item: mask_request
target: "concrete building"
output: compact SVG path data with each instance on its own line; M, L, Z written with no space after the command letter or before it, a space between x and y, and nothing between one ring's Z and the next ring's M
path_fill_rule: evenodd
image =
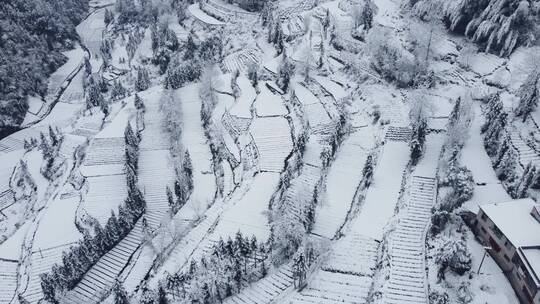
M488 251L506 275L519 298L522 303L529 303L540 304L540 209L540 205L535 203L532 199L521 199L508 202L482 205L478 211L475 224L478 236L492 249Z

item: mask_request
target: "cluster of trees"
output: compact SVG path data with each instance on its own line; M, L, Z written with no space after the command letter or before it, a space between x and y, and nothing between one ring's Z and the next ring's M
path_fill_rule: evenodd
M308 271L318 256L320 251L316 249L312 241L306 241L302 247L296 252L292 259L292 268L294 284L296 288L303 288L306 283L306 279Z
M89 76L85 82L85 94L86 108L90 109L94 107L99 107L106 117L109 113L109 102L105 99L104 94L109 90L106 81L101 77L97 77L97 78Z
M282 26L279 20L281 19L277 18L269 18L268 25L268 34L267 39L268 43L269 43L273 44L277 51L278 55L284 52L284 35L282 30Z
M176 180L174 187L174 193L168 186L166 189L171 215L176 214L187 201L193 189L193 168L191 158L189 152L184 149L181 141L183 112L182 114L182 101L175 95L173 91L166 90L161 97L161 101L160 110L164 115L162 126L167 132L169 136L170 151L174 161Z
M198 262L192 261L187 270L166 277L162 283L175 302L179 299L183 302L200 303L222 303L223 299L239 292L245 285L258 280L266 275L268 268L266 260L268 253L265 245L258 242L253 235L250 239L238 232L233 240L229 237L226 242L221 239L215 244L213 250L201 258Z
M117 22L120 26L131 23L131 24L136 23L145 24L152 21L152 20L156 20L159 13L158 8L154 6L151 0L143 0L137 1L137 6L135 0L116 0L115 9L118 14Z
M540 99L540 68L535 67L531 73L528 76L526 80L519 89L517 94L520 100L518 105L515 110L516 116L520 117L525 121L530 113L535 110L538 104L538 100ZM534 64L539 64L535 62Z
M427 121L429 110L429 104L425 98L425 94L420 92L417 94L413 95L413 99L411 102L411 108L409 114L412 126L412 134L410 143L411 155L411 161L413 165L416 165L424 153L424 149L427 132Z
M488 155L491 157L493 165L499 179L507 184L507 190L511 196L515 196L515 185L518 180L517 167L518 156L515 150L511 145L505 129L508 124L507 118L507 114L504 109L502 101L500 99L500 94L496 93L490 98L486 107L486 119L485 123L482 127L482 133L484 133L484 146Z
M88 0L60 0L56 1L38 0L11 0L0 2L0 35L2 39L0 46L0 96L0 131L5 128L17 126L21 124L28 108L27 96L32 95L45 97L47 90L48 77L59 67L68 60L61 52L67 49L73 48L75 40L79 39L74 28L84 17L88 9Z
M282 57L282 59L279 66L278 67L278 77L276 82L278 86L283 92L287 92L288 89L290 84L291 79L294 77L295 70L295 66L290 60L285 52L283 52Z
M446 26L451 30L458 33L464 34L469 37L478 44L485 47L485 51L494 53L500 56L509 56L517 46L528 44L538 38L538 24L539 17L538 10L533 1L511 0L467 0L458 2L454 5L449 5L444 12L443 20Z
M140 44L144 38L145 33L145 29L136 25L133 29L129 31L127 41L126 47L126 51L128 55L128 62L130 66L133 59L135 55L137 48Z
M201 66L197 61L193 60L188 60L175 56L167 70L164 86L168 89L177 89L185 85L186 83L197 80L201 75Z
M100 53L103 60L104 67L105 66L109 66L109 64L112 58L112 52L114 48L115 41L114 38L110 37L104 37L101 42L100 49Z
M160 110L163 115L162 128L167 132L170 145L170 150L174 159L179 159L183 156L184 150L181 139L182 131L182 120L183 116L182 107L182 102L178 95L171 90L165 90L160 99Z
M444 243L439 249L435 257L435 263L439 265L438 278L440 280L444 280L445 276L445 273L448 268L457 274L462 275L471 269L472 262L471 255L469 251L465 241L462 239L449 238L444 241Z
M13 190L14 188L14 197L17 202L26 202L25 207L26 212L33 210L33 203L31 203L32 199L35 203L36 200L37 186L29 170L26 162L21 159L17 168L13 173L13 175L10 180L10 185Z
M49 125L48 134L48 138L42 131L40 134L40 143L38 147L42 153L44 161L40 171L45 178L52 180L57 177L61 167L64 163L62 158L58 156L64 137L62 133L57 129L59 128L54 129Z
M74 288L84 275L104 254L110 250L127 235L144 212L146 204L142 194L137 185L137 160L139 139L128 124L125 131L126 153L126 173L128 192L125 202L119 208L117 216L113 210L104 228L96 219L91 223L91 227L82 231L83 237L76 246L71 246L69 250L64 252L61 265L55 264L50 272L41 275L41 284L45 300L56 304L67 291Z
M240 7L248 11L253 12L259 11L263 9L268 1L266 0L227 0L228 3L237 3L239 7Z
M509 56L518 46L527 45L538 39L538 26L539 12L537 4L533 1L511 0L468 0L456 2L441 0L409 0L409 4L413 7L413 12L423 20L441 20L447 28L454 32L463 34L470 38L486 51L503 56Z
M370 0L364 0L363 3L352 6L351 15L353 19L355 29L361 26L363 31L367 31L373 27L374 9L374 3Z
M127 89L124 87L121 81L117 79L117 80L114 81L112 86L110 96L112 100L118 100L126 97L128 93ZM108 109L107 112L104 112L106 116L108 113Z
M384 28L375 28L370 30L366 38L367 48L370 55L372 68L379 73L386 79L394 82L400 87L408 87L423 84L429 76L427 62L419 58L418 52L412 53L403 48L392 32L388 29Z
M217 84L214 76L216 75L214 66L205 68L201 78L201 84L199 88L199 96L202 103L200 113L201 120L205 129L209 128L212 115L213 112L218 100L215 90Z
M166 72L173 55L179 48L179 43L176 34L168 27L168 23L160 22L159 24L153 23L151 27L151 42L153 54L152 63L158 65L160 73L163 74ZM189 42L186 46L186 48L190 48Z
M150 80L148 70L144 67L139 67L137 70L137 76L135 84L135 88L138 92L146 90L150 87Z
M444 187L449 187L450 189L442 199L440 204L433 211L431 231L433 234L437 234L444 230L451 217L452 212L472 197L474 188L474 182L472 174L466 167L460 165L460 153L468 137L468 132L473 115L472 112L472 100L467 96L456 100L447 125L447 138L443 148L442 163L440 167L439 179L439 186Z
M193 189L193 169L190 155L188 151L185 151L182 161L181 170L180 172L176 172L177 179L174 185L174 194L167 185L166 190L169 206L171 211L171 215L175 214L184 206L188 199Z
M270 242L272 250L272 259L274 264L279 265L292 258L297 251L304 243L306 235L311 231L315 217L315 209L318 203L319 195L321 185L319 182L314 188L311 197L296 201L293 205L287 196L283 194L276 199L276 201L272 204L270 226L271 224L271 235Z
M196 42L192 34L190 34L183 48L183 54L176 54L168 68L165 80L165 87L176 89L182 86L186 83L199 79L202 75L204 66L211 66L220 61L223 57L223 42L221 38L217 36L212 36L198 42Z

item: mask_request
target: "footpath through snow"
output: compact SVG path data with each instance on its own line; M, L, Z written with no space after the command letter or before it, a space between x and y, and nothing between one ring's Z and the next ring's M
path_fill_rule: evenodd
M388 251L390 267L390 273L389 280L385 285L383 292L383 304L395 304L407 302L422 303L428 303L428 284L426 276L425 253L425 243L426 231L431 218L431 209L434 205L436 199L437 187L436 176L439 157L444 141L444 135L435 133L427 135L424 155L413 171L406 203L400 209L395 227L388 237Z

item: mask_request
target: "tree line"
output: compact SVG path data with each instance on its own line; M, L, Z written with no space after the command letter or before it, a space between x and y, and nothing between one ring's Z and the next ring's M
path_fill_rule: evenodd
M98 262L100 258L117 244L128 234L145 211L146 203L142 194L137 185L137 177L139 145L140 139L138 134L133 131L129 122L124 133L124 137L126 145L125 151L126 157L125 166L127 185L127 197L118 210L118 216L113 210L105 226L101 226L97 220L92 221L90 229L82 230L83 238L76 244L62 254L62 264L54 264L50 272L41 275L41 284L44 295L44 299L52 303L58 303L62 296L78 284L90 268Z

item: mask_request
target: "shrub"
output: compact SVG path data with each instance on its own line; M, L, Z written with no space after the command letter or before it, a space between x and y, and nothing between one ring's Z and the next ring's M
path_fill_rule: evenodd
M441 209L434 210L431 219L431 233L435 235L440 233L445 228L447 223L448 223L450 218L450 214L448 211L441 208Z
M435 261L440 267L440 272L443 273L448 267L457 274L462 275L471 269L472 262L471 257L465 242L462 240L448 239L439 250L435 257Z
M446 292L432 291L429 295L429 303L432 304L448 304L450 303L449 296Z
M469 200L472 197L474 189L474 182L472 172L465 167L451 164L448 171L447 175L442 179L441 184L443 186L450 186L452 190L444 199L442 204L446 207L446 210L451 212L455 209L460 207L464 202Z

